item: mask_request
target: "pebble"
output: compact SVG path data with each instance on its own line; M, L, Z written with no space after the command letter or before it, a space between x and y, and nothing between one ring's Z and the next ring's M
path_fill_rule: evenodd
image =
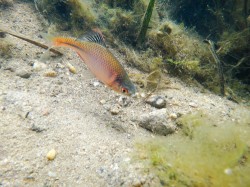
M57 72L56 72L52 70L45 72L44 75L46 77L56 77L57 76Z
M118 107L116 106L112 108L111 109L110 111L112 115L117 115L120 111Z
M175 113L171 113L169 116L170 119L174 120L178 118L178 115Z
M146 94L144 93L142 93L140 94L141 98L145 98L146 96Z
M75 67L69 63L67 63L67 66L70 72L74 74L78 73L77 72Z
M93 86L96 87L100 85L100 82L96 81L94 83L93 81Z
M50 150L47 154L47 156L46 156L48 160L54 160L56 156L56 151L57 150L54 149Z
M49 177L56 177L56 173L49 171L48 174Z
M162 96L153 95L149 97L146 101L146 103L147 103L156 108L160 109L165 107L166 105L166 101L164 97Z
M138 117L137 121L138 121L139 126L148 130L156 134L160 135L164 135L164 136L175 132L176 128L176 126L171 124L167 122L166 113L167 112L165 108L163 109L157 110L149 113L145 113Z
M46 69L47 65L43 63L39 62L35 61L37 62L34 62L33 66L33 70L38 71L42 71L40 70Z
M46 130L46 129L41 128L37 126L34 124L33 124L30 129L30 130L35 132L40 133Z
M7 70L11 72L15 72L15 69L12 67L7 67L3 69L6 70Z
M189 105L190 107L197 108L198 106L196 103L192 102L190 102Z
M232 169L230 168L228 168L224 170L224 173L228 175L231 175L232 173Z
M100 101L101 104L105 104L106 102L107 101L103 99L101 100Z
M121 96L118 98L118 104L123 107L124 107L128 106L131 101L127 98L129 97Z
M20 70L15 74L18 76L22 78L28 79L31 75L31 72L29 72L26 70Z

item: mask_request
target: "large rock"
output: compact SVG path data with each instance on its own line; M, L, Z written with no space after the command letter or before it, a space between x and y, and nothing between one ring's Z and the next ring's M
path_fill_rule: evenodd
M163 135L167 135L172 133L175 132L176 128L176 126L172 124L169 124L167 121L166 109L162 109L147 113L146 113L138 117L138 122L140 126L156 134Z

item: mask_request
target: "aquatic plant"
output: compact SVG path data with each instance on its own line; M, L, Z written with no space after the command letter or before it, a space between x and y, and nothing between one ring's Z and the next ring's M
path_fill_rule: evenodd
M143 43L141 42L144 42L146 34L149 24L152 14L154 8L155 0L150 0L149 4L148 5L147 9L143 18L142 24L140 30L137 40L137 44L139 44L139 45Z
M250 170L250 145L249 136L250 130L249 123L250 119L247 115L247 111L237 111L237 113L243 112L239 117L239 121L234 122L230 121L226 121L222 123L218 121L216 116L209 116L199 112L195 114L188 114L182 117L181 122L182 127L181 133L175 134L168 137L160 138L155 138L148 141L143 140L136 144L137 152L135 158L135 162L140 162L144 163L146 172L152 172L159 178L159 186L200 186L207 187L212 186L216 187L225 186L250 186L250 180L249 174Z
M75 31L79 31L86 30L84 31L91 29L91 27L95 26L96 16L93 12L92 9L87 1L81 0L70 0L66 1L58 0L35 0L35 4L40 13L46 17L49 21L57 25L57 27L63 30L67 30L71 28L75 29Z
M13 5L13 0L0 0L0 7L7 7Z

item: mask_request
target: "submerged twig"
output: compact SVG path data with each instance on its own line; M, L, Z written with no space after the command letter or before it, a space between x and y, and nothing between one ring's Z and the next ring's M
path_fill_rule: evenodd
M205 43L209 44L209 48L214 59L217 65L218 72L219 76L220 84L220 92L222 95L223 96L225 95L224 80L223 68L221 63L217 55L215 50L214 43L210 40L204 40Z
M16 34L12 32L6 30L2 30L0 27L0 33L4 34L8 34L15 37L23 40L37 46L42 48L45 49L50 49L48 50L58 55L63 55L62 53L55 49L51 48L48 46L39 42L28 38L23 36L21 36L18 34Z
M137 44L141 44L145 39L146 34L148 27L152 14L155 2L155 0L150 0L150 2L149 3L143 19L142 25L137 39Z

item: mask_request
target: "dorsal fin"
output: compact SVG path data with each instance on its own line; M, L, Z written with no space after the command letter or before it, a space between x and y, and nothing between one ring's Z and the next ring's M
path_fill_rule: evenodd
M80 38L81 40L86 41L97 43L105 47L106 47L106 46L103 35L99 32L101 31L96 30L92 30L94 31L91 31L84 35Z

